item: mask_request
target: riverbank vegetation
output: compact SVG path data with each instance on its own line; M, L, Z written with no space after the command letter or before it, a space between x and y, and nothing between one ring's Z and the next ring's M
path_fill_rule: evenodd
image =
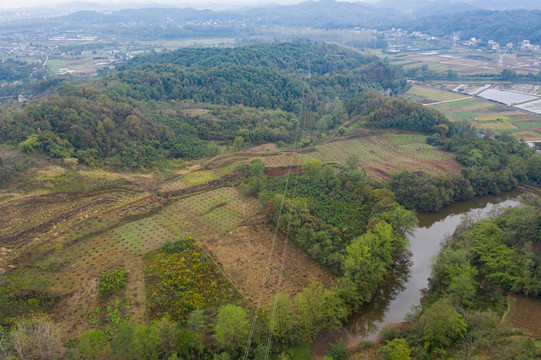
M536 299L541 289L541 256L539 252L541 223L541 205L537 202L506 210L499 215L476 223L469 221L464 222L447 242L433 264L429 285L422 307L414 310L407 320L405 329L401 333L389 331L386 344L379 350L383 359L415 359L438 358L468 359L479 357L506 359L533 359L541 356L541 343L537 334L515 328L504 320L509 311L506 299L514 299L508 294L515 294ZM538 310L530 315L539 321Z

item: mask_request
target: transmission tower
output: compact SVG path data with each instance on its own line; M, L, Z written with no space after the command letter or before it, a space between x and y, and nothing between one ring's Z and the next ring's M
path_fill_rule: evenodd
M499 56L498 68L502 68L504 64L504 57L506 54L508 50L508 48L506 47L502 54L502 52L501 48L498 50Z
M452 46L454 50L455 49L457 48L457 43L459 39L460 41L460 31L458 32L453 32L452 36L453 44Z

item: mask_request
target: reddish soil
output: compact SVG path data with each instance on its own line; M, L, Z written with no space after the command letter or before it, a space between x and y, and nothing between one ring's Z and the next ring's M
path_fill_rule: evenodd
M295 165L297 166L291 166L271 168L266 168L264 172L267 177L272 178L276 177L280 177L290 172L293 174L298 174L302 173L302 171L301 166Z

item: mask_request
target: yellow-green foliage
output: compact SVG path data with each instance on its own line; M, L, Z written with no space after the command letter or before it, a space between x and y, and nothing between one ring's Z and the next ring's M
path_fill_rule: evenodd
M99 286L100 294L105 295L116 292L126 286L126 279L127 275L124 268L121 267L111 272L106 272L102 274L101 279Z
M192 310L225 303L231 300L233 292L231 286L212 261L197 248L192 239L190 237L175 244L170 244L147 259L145 269L147 288L149 292L148 303L152 316L159 317L167 315L176 320L182 320Z
M22 185L23 189L28 190L32 190L38 188L44 188L56 193L84 193L119 188L126 184L126 179L111 179L101 176L97 177L85 176L76 171L68 170L62 174L47 178L33 178L25 181Z

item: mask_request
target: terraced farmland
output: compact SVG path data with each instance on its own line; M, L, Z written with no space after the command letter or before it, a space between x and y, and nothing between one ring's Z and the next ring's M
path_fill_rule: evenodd
M425 171L431 173L444 173L450 171L458 171L462 166L456 162L454 155L440 150L426 143L425 136L417 134L409 134L387 133L378 135L360 132L345 139L340 138L334 139L299 153L283 153L277 156L267 157L261 159L266 167L287 166L291 163L291 156L295 156L292 165L298 165L315 157L326 164L332 164L340 166L344 165L347 158L353 155L359 156L361 160L361 166L373 177L379 180L387 180L395 167L405 167L412 171Z

